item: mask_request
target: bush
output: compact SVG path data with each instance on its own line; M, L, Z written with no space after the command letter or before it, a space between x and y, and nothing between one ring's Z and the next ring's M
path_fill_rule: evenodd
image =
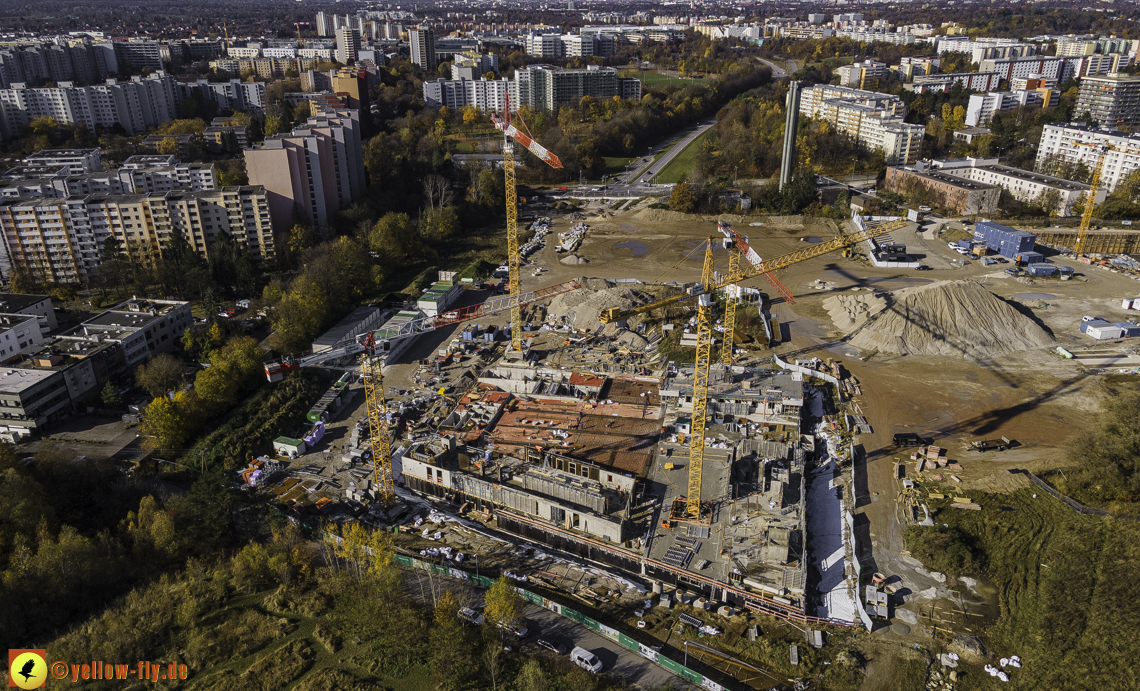
M954 576L975 572L980 566L980 560L970 537L956 528L940 526L928 527L911 526L906 529L905 541L913 556L921 561L929 568Z

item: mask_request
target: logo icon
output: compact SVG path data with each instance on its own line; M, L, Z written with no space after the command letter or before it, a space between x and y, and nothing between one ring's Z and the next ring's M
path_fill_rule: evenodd
M9 649L9 681L8 686L23 689L35 689L45 686L48 670L46 659L46 649Z

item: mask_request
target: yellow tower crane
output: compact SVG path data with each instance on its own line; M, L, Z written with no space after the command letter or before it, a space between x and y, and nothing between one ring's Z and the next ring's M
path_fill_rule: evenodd
M701 521L701 495L712 340L712 310L716 292L753 277L764 275L898 229L906 226L906 221L897 220L869 226L857 232L840 236L804 249L766 261L749 256L750 266L730 271L718 281L714 275L711 237L707 248L700 282L689 287L681 294L629 309L611 308L598 315L601 322L607 324L693 298L698 298L697 330L697 342L693 389L693 409L691 426L688 489L683 520ZM728 332L726 319L726 347L731 349ZM671 519L683 518L676 512L671 512Z
M508 280L509 294L515 297L521 293L519 269L518 239L517 198L514 152L514 142L517 141L554 169L562 169L563 165L558 157L544 148L530 137L519 130L512 123L511 105L509 95L505 101L502 121L492 114L492 121L504 134L503 148L507 223ZM516 304L511 311L511 330L512 350L522 353L522 329L521 306ZM520 115L520 121L526 126Z
M721 357L721 361L724 366L730 366L733 359L735 319L737 304L740 298L740 287L736 284L731 284L726 287L726 297L725 312L723 321L724 331L724 338ZM727 276L731 278L740 275L740 250L735 243L731 243L727 249L729 256L729 268Z
M373 488L375 500L385 508L391 507L396 500L391 454L391 440L387 418L386 400L383 389L382 364L375 354L375 346L371 331L363 343L364 349L361 354L361 367L369 424L374 474Z
M1084 252L1088 233L1091 223L1093 213L1096 206L1096 196L1099 190L1102 172L1108 151L1114 150L1112 146L1101 145L1095 147L1099 152L1093 173L1074 247L1074 255L1079 255Z

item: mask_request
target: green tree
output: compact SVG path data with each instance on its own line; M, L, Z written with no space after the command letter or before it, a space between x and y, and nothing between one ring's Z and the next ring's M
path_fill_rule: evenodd
M683 213L693 213L697 208L697 198L688 182L679 182L674 187L668 203L669 209L675 211Z
M159 141L156 147L158 153L162 155L177 155L179 151L179 142L173 137L166 137Z
M140 432L148 437L143 445L153 449L180 449L189 434L189 422L185 413L176 403L165 397L160 397L155 399L146 407L140 427Z
M103 388L101 392L101 400L103 404L109 408L116 408L123 405L123 401L116 388L108 381Z
M469 634L458 615L459 603L451 592L447 591L438 599L433 616L434 626L430 632L431 664L434 680L438 688L445 691L463 688L475 670L474 656Z
M178 387L182 379L182 362L176 357L168 353L160 353L136 369L136 383L154 398L163 397L168 390Z
M375 224L369 237L369 245L371 250L379 254L382 259L389 261L400 261L416 251L416 237L415 228L407 214L391 212L380 218Z

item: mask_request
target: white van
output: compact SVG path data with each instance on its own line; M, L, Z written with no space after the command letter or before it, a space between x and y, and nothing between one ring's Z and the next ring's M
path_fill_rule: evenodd
M589 651L580 647L575 647L570 654L570 659L578 666L590 672L597 673L601 671L603 667L601 661L596 655Z

